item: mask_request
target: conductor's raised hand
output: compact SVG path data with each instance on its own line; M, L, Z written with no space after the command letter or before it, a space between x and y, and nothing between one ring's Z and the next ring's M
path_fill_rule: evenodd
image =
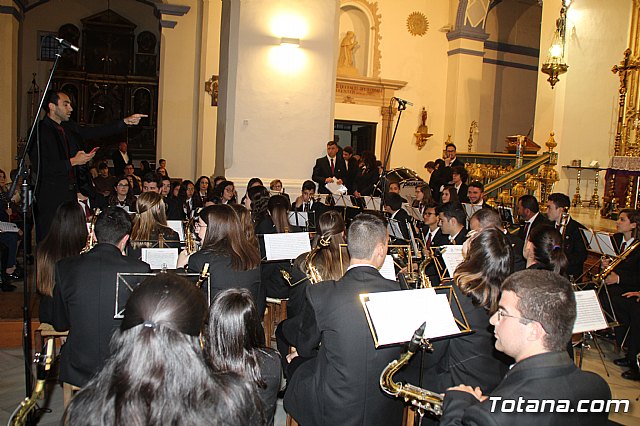
M124 119L125 124L130 125L138 125L141 119L149 116L145 114L134 114L130 116L125 118Z

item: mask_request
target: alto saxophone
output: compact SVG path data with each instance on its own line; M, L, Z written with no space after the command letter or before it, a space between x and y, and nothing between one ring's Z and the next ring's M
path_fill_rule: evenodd
M80 254L88 253L94 246L96 242L95 233L95 226L97 218L101 211L99 208L96 208L95 212L89 224L88 235L85 246L81 251Z
M194 254L197 250L197 245L193 230L195 221L195 217L183 222L185 241L185 249L188 255Z
M280 272L286 282L292 287L297 285L307 279L313 284L316 284L324 280L321 274L315 264L315 258L318 252L324 248L329 246L331 242L331 235L327 235L319 238L317 245L306 255L304 262L304 266L306 274L306 277L296 282L292 282L292 275L287 271L280 268Z
M408 363L423 342L423 336L426 325L426 321L417 329L408 345L407 350L397 359L388 364L381 374L379 383L382 390L389 395L403 399L420 410L430 412L437 416L441 416L443 412L442 409L444 395L437 393L406 383L399 383L394 381L393 377L402 367ZM432 351L432 345L427 341L424 342L428 351Z

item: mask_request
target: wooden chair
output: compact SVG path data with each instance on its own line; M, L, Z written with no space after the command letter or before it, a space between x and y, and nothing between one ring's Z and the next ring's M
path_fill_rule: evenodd
M265 334L265 342L267 346L270 346L272 342L275 342L275 331L279 323L287 318L287 299L266 298L267 305L263 320L263 326Z
M287 414L286 421L286 426L299 426L295 419L292 419L294 418L290 416L292 415Z
M60 347L60 339L68 337L68 331L60 332L56 331L51 324L45 323L41 323L38 328L34 332L34 352L41 352L45 340L50 337L56 339L56 347Z
M75 393L76 392L80 390L80 387L64 382L63 385L63 403L65 410L69 404Z

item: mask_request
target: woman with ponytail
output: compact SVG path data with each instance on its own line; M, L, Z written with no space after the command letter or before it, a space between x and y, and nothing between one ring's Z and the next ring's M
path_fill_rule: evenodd
M548 270L564 276L566 276L566 271L568 264L568 260L562 249L562 237L558 230L550 226L540 226L531 231L524 247L523 254L527 262L527 269L537 269Z

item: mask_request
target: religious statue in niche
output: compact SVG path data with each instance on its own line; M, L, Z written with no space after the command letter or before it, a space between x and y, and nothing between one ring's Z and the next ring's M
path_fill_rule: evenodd
M356 40L356 34L352 31L348 31L340 43L340 49L338 63L337 74L343 76L358 76L359 73L355 66L354 57L354 51L360 46Z
M205 82L205 92L209 93L211 97L211 106L218 106L219 79L219 76L213 74L210 79Z
M416 144L419 150L423 148L428 140L433 134L429 133L428 128L426 124L427 118L427 112L424 106L421 112L421 124L418 128L417 131L414 135L416 139Z

